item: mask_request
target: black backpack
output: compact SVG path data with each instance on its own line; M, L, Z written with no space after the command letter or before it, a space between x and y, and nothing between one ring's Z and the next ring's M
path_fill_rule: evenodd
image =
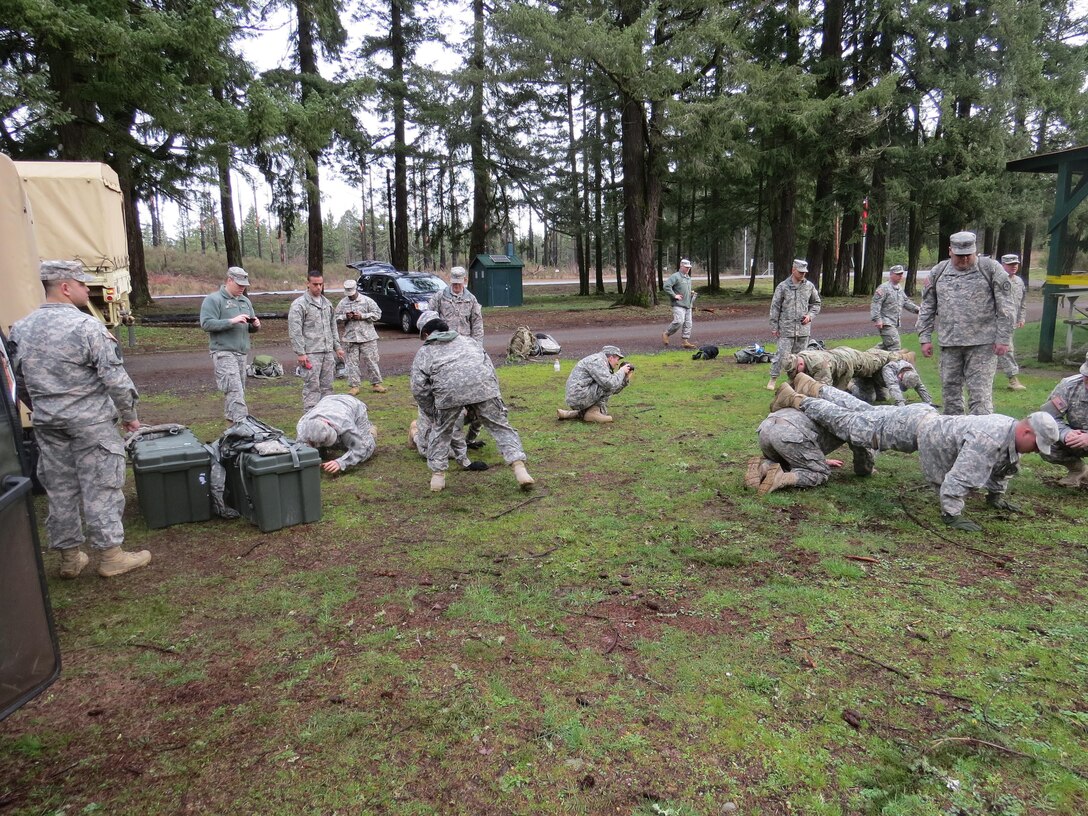
M715 359L719 353L719 348L715 345L702 345L692 356L692 360L708 360Z

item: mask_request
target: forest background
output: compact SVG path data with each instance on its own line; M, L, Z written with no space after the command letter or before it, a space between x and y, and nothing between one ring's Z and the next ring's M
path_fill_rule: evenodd
M239 0L5 0L0 25L0 148L14 158L103 161L118 171L124 192L136 307L150 301L145 247L224 250L231 265L255 256L311 268L368 257L387 259L401 269L442 269L511 243L529 264L577 269L582 294L602 291L613 276L626 304L652 305L664 271L682 255L697 260L715 290L725 270L787 274L792 257L805 256L824 295L867 294L877 286L890 255L916 273L958 228L978 229L987 253L1020 252L1028 271L1053 199L1053 178L1004 172L1006 160L1078 145L1085 139L1088 19L1082 4L1068 0L891 3L884 0L749 2L614 0L443 2L316 0L255 4ZM274 19L290 18L289 55L282 65L259 72L251 56ZM358 206L336 217L322 198L322 182L334 174L357 186ZM1088 245L1088 215L1072 218L1065 270ZM267 188L267 206L236 177L243 168L256 168L253 184ZM164 201L181 206L177 225L163 222ZM454 55L447 70L429 57L435 47Z

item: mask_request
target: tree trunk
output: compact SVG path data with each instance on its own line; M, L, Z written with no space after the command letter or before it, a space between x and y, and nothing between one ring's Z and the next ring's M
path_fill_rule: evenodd
M307 198L307 262L309 270L323 272L324 262L323 235L323 225L320 196L320 182L319 165L321 152L318 148L307 152L305 164L305 190ZM306 0L296 0L299 68L304 78L301 84L301 98L304 106L311 92L308 77L319 77L314 42L314 31L315 23Z
M655 151L650 141L648 120L644 103L624 91L621 94L621 152L623 168L625 252L628 270L627 287L622 301L627 305L648 307L657 303L657 290L654 279L654 250L661 199L661 180L654 167Z
M579 173L577 165L577 154L574 123L573 96L572 86L568 83L566 87L566 106L568 133L569 194L570 202L569 211L574 239L579 283L579 296L589 295L589 278L583 246L583 228L581 214L579 183Z
M235 219L232 184L230 176L229 146L223 144L216 152L216 160L218 175L218 185L220 201L220 208L223 225L224 241L228 266L243 266L243 261L238 230Z
M483 79L485 73L484 10L484 0L472 0L473 20L473 31L471 65L473 78L470 110L471 120L469 137L473 180L473 217L470 235L469 257L473 258L485 252L489 196L488 192L489 176L484 147L484 139L486 123L484 112Z
M390 42L392 58L391 78L394 85L393 96L394 140L394 179L395 213L393 228L394 235L391 262L397 270L407 270L409 266L407 169L406 120L404 94L404 64L407 50L403 27L403 12L400 0L391 0L391 13Z

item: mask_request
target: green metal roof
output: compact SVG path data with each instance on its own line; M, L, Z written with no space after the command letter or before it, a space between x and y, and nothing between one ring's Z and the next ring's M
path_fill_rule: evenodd
M510 256L503 254L488 254L484 253L476 256L471 265L472 268L482 267L486 269L501 268L523 268L523 262L516 256Z

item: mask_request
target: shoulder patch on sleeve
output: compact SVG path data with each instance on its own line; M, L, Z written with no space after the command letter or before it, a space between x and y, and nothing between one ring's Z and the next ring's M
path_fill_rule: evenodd
M1050 402L1059 413L1064 413L1068 406L1067 402L1061 395L1055 395L1050 400Z

